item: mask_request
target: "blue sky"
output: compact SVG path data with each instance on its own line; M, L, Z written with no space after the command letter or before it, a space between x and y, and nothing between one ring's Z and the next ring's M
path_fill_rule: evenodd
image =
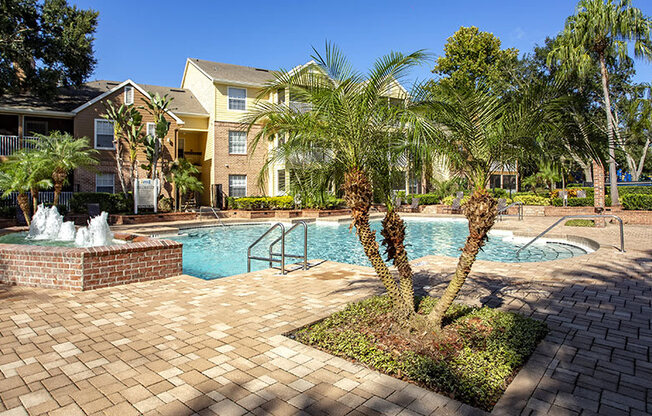
M503 48L514 47L523 53L532 51L533 47L561 30L567 16L574 12L576 0L551 0L543 1L521 0L484 0L378 1L334 0L327 2L303 0L245 1L111 0L70 0L75 5L98 10L101 14L95 44L98 64L91 79L123 80L131 78L140 83L171 86L179 86L187 57L272 69L289 68L310 60L311 46L322 48L326 39L338 45L347 55L358 70L366 70L377 57L392 50L404 52L426 49L435 56L442 53L446 39L461 26L478 26L481 30L492 32L501 39ZM652 82L652 63L636 61L637 81ZM430 78L433 62L413 71L412 79ZM652 5L643 0L634 0L634 6L641 8L645 14L652 15Z

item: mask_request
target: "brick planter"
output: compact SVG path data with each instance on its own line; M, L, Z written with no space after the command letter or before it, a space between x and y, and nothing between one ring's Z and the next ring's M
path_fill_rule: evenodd
M311 218L316 217L329 217L334 216L349 215L351 211L348 209L321 210L309 209L303 209L302 212L302 216Z
M182 274L182 244L174 241L140 238L132 242L110 246L86 248L77 248L6 244L0 244L0 282L8 285L30 286L77 291L89 290L137 282L161 279Z
M119 225L140 224L156 222L182 221L193 220L197 218L197 213L193 212L171 212L167 213L157 213L133 215L111 214L108 221L113 225Z

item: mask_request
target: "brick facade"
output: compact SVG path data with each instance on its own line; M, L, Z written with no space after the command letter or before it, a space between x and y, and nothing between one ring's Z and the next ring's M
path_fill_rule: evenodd
M222 184L223 192L229 196L229 175L247 175L247 196L262 195L267 193L266 184L262 189L258 183L258 178L266 161L268 150L268 140L261 140L258 144L254 153L250 154L253 138L260 130L260 127L255 127L247 134L247 154L229 154L229 131L242 131L242 127L241 123L215 121L215 129L213 179L213 184Z
M106 103L111 100L115 106L120 106L124 101L124 88L121 88L103 99L80 111L74 119L74 137L88 137L90 146L94 148L95 120L102 119L102 115L106 113ZM118 177L114 150L99 150L99 164L90 170L79 169L75 171L74 180L74 191L85 192L95 192L96 182L96 173L114 173L114 192L121 192L120 181ZM177 138L179 126L171 116L165 118L171 123L168 135L163 140L162 156L158 163L160 165L162 159L166 164L176 158L177 148ZM128 150L125 146L123 153L123 176L127 189L131 189L130 180L130 171ZM146 98L138 89L134 88L134 103L137 107L143 105ZM140 110L143 117L143 131L146 132L146 126L148 122L154 122L153 117L145 110ZM142 145L138 152L139 166L147 161ZM147 178L147 172L139 167L139 178ZM172 188L162 190L167 196L171 196Z
M0 283L15 285L79 291L165 278L182 274L182 243L166 240L147 239L143 241L110 246L87 248L75 248L4 244L0 244Z

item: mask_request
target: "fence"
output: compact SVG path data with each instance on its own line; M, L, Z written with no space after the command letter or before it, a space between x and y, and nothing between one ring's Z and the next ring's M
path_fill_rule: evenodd
M8 135L0 135L0 156L8 156L18 150L22 148L33 148L34 144L33 140L37 138L31 137L26 136L22 138L18 136Z
M54 191L41 191L38 196L38 200L39 204L42 203L51 204L54 199ZM5 206L17 206L17 192L13 192L8 197L0 199L0 205ZM73 195L73 192L61 192L59 199L59 205L63 205L69 208L69 204L71 199ZM28 197L31 204L31 193L28 192Z

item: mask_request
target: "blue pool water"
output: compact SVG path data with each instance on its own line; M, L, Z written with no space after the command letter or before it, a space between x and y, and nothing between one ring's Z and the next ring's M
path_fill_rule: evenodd
M205 279L213 279L247 272L247 247L268 229L270 224L260 225L240 225L183 230L183 234L172 239L183 242L183 265L184 273ZM410 260L433 254L457 257L468 233L467 223L463 220L413 220L409 219L405 221L407 226L406 241ZM308 228L308 259L321 259L366 266L370 265L354 232L349 230L348 224L334 225L310 224ZM515 239L503 234L491 234L487 244L479 255L478 259L505 262L528 262L560 259L585 254L587 251L579 247L557 242L538 242L520 253L518 258L515 254L518 248L526 243L530 239ZM289 235L286 241L286 254L303 254L303 244L300 228ZM259 244L255 250L254 255L267 258L269 245L281 232L277 230ZM259 270L270 267L266 261L252 261L252 270ZM372 228L377 230L376 237L380 238L380 221L372 221ZM381 245L381 253L385 252ZM280 243L276 251L280 250Z

